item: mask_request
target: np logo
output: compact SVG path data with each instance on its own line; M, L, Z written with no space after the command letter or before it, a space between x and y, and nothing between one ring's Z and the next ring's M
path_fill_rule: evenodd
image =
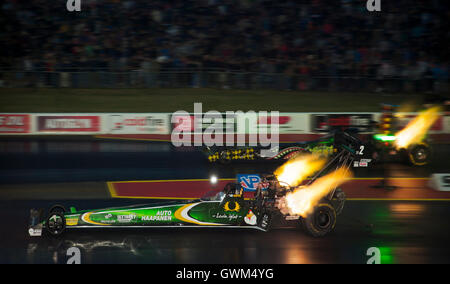
M244 190L245 191L254 191L257 189L257 185L261 182L261 179L259 175L248 175L242 174L244 175L237 175L237 180Z
M230 201L226 202L224 206L224 210L228 212L231 211L239 212L240 208L240 207L239 203L235 201L233 202L231 202L231 208L230 206L230 202L228 202Z

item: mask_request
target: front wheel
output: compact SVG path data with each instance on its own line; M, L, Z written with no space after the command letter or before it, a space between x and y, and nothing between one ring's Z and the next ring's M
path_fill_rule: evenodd
M59 212L54 212L49 215L49 216L46 221L45 225L47 232L52 236L56 236L54 237L61 235L64 231L66 227L66 221L64 215Z
M317 205L312 213L308 215L308 217L302 220L303 227L308 234L314 237L322 237L334 230L336 223L336 212L333 206L327 201L323 201Z
M418 166L423 166L429 163L430 162L431 154L431 150L429 146L425 143L419 143L421 144L416 144L411 146L408 150L408 157L411 164Z

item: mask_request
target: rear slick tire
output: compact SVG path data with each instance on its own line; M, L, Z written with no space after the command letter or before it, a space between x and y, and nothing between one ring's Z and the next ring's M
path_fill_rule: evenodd
M426 165L430 162L431 156L431 150L429 146L425 143L421 143L411 146L408 150L408 157L410 164L414 165L415 166L422 166Z
M323 237L333 231L335 227L336 223L336 212L333 206L327 201L321 201L314 209L314 211L302 220L303 227L308 234L314 237Z

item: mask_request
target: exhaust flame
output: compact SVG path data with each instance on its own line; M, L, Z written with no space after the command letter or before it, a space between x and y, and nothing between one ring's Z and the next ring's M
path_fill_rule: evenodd
M395 146L397 149L406 148L410 145L421 141L429 129L439 117L440 107L433 107L423 112L409 122L405 128L395 134L396 138L395 142Z
M347 169L343 168L339 168L339 169L320 178L310 185L305 187L301 187L297 188L294 192L287 194L285 198L285 203L290 214L295 215L299 215L306 218L308 214L312 213L313 209L321 199L329 193L338 186L343 183L348 179L352 177L352 173Z
M299 185L302 181L325 165L326 160L316 155L303 155L299 157L291 160L290 160L277 169L274 174L281 183L286 183L290 186L295 186Z

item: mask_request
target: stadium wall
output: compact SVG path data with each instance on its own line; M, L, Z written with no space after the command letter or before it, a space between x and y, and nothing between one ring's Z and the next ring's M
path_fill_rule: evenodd
M237 118L242 114L237 113L229 118L222 114L222 120L216 120L219 124L213 125L211 118L201 118L202 126L199 133L193 125L194 114L180 115L175 115L171 113L0 113L0 135L4 136L9 135L87 135L106 138L165 141L171 141L171 134L174 129L182 130L184 134L190 133L195 136L201 133L206 129L214 127L216 134L226 133L250 135L256 133L255 130L270 129L271 122L268 114L258 114L256 128L245 127L245 131L236 125ZM292 142L315 139L327 133L334 128L355 128L363 135L374 133L373 122L378 122L382 113L344 113L280 113L278 124L281 142ZM430 137L439 142L450 142L450 116L442 114L429 131ZM418 114L418 113L402 113L398 125L403 126Z

